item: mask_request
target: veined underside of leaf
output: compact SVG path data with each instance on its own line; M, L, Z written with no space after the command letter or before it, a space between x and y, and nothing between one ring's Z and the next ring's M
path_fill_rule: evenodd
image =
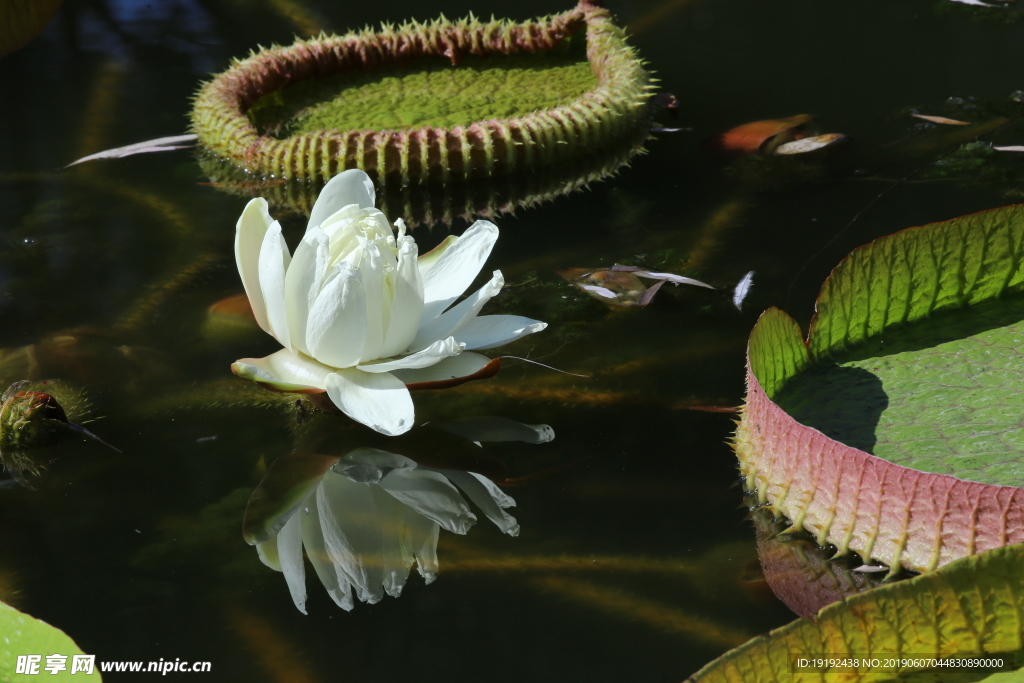
M966 683L1019 681L1024 645L1024 546L1014 545L956 562L938 571L858 594L752 640L717 659L686 680L690 683L809 683L817 681L843 682ZM1006 663L1003 671L949 668L908 667L900 673L884 665L886 658L949 657L958 655L993 655ZM872 670L846 668L820 672L794 672L793 660L799 657L867 657L880 660L881 665Z
M1024 445L1024 400L1018 390L1024 380L1024 207L1006 207L899 232L853 251L833 272L820 292L806 345L796 322L778 308L766 311L755 326L748 345L748 396L734 442L747 488L757 490L758 500L844 554L850 550L898 569L927 571L969 555L1024 540Z

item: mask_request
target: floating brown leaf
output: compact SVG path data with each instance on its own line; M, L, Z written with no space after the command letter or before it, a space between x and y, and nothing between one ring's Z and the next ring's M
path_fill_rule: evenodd
M714 142L722 150L747 154L765 153L772 154L779 145L805 136L799 129L814 119L811 115L797 115L791 117L779 119L755 121L735 127L717 137Z

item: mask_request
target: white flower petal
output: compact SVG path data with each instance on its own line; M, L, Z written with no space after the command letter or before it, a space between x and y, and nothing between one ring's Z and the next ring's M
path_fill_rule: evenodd
M302 550L302 544L300 516L306 505L310 504L312 495L301 504L298 512L292 516L277 535L277 549L281 570L284 574L293 602L299 611L306 615L306 603L307 595L305 587L305 575Z
M297 247L285 277L285 302L287 309L291 340L294 347L303 353L310 354L306 343L308 314L319 290L321 276L326 264L321 264L317 254L325 253L328 245L327 237L317 226L307 232Z
M514 501L497 487L492 481L481 475L464 471L446 470L438 470L466 494L502 532L514 537L519 535L520 528L514 517L506 513L502 508L515 506Z
M494 224L487 221L477 221L456 241L441 253L428 269L423 269L424 301L423 321L430 321L439 315L457 298L464 293L480 271L498 237L498 229Z
M529 334L541 331L547 327L547 323L520 316L510 315L476 316L455 335L458 341L464 343L466 349L490 349L509 343Z
M351 587L346 576L331 561L324 540L318 508L314 494L307 501L295 515L300 518L301 537L308 557L320 581L336 604L346 611L351 611L354 606Z
M269 214L267 201L261 197L250 201L246 206L236 225L235 248L236 263L254 314L260 327L269 333L272 333L267 319L266 308L259 280L259 261L260 253L267 230L273 222Z
M351 204L342 207L333 214L326 218L319 225L320 229L327 235L331 242L331 253L333 260L342 259L350 255L358 248L359 244L355 238L358 231L358 224L366 212L356 204Z
M366 173L357 169L351 169L343 172L329 181L321 191L312 209L308 227L319 226L323 221L342 208L351 204L356 204L365 208L373 208L375 201L375 192L372 182Z
M489 363L491 359L480 354L465 351L458 355L444 359L433 365L424 368L395 370L392 374L405 384L414 384L425 382L444 381L473 375Z
M233 372L242 378L257 382L279 391L309 393L313 390L326 390L326 379L335 369L324 365L309 357L283 349L266 357L259 359L248 358L237 361L232 366Z
M398 501L378 486L369 486L372 493L377 511L377 519L381 540L381 557L383 590L393 597L399 597L409 576L412 560L403 553L401 539L404 525L401 508L403 507Z
M383 580L381 558L381 543L377 511L369 485L357 484L332 471L327 471L315 493L325 545L331 562L342 571L356 590L357 598L372 605L383 597Z
M437 262L441 256L459 240L459 236L455 235L448 235L445 239L432 249L418 257L418 262L419 268L423 274L430 270Z
M272 335L286 348L291 348L287 308L285 301L285 277L291 258L287 245L282 235L280 223L275 220L267 229L259 255L259 283L266 309L267 321Z
M733 293L733 303L738 310L742 310L742 303L746 298L752 286L752 281L755 271L749 271L737 284Z
M382 479L379 486L400 501L425 517L436 522L444 529L459 534L465 534L476 523L476 518L456 488L443 476L435 471L420 468L415 470L395 470Z
M412 237L401 237L398 242L398 264L393 275L394 291L383 349L381 353L382 359L394 356L406 351L414 338L420 325L424 305L422 275L417 263L417 247Z
M400 530L400 537L404 561L415 560L419 572L427 584L432 583L436 578L439 568L437 556L437 548L440 526L435 522L425 517L406 505L399 503L399 507L403 524Z
M352 368L338 369L326 378L326 387L329 397L340 410L353 419L383 434L392 436L408 432L414 424L414 408L409 392L403 382L390 373L368 373Z
M388 372L400 369L409 369L429 367L448 357L456 356L462 352L463 346L457 342L453 336L437 341L424 349L410 355L390 360L385 360L357 365L357 369L371 373Z
M384 343L384 323L390 319L390 297L385 294L385 279L382 254L377 244L370 242L365 246L362 262L358 270L365 299L365 334L364 345L359 360L368 361L380 358Z
M411 351L418 351L437 340L456 334L473 320L485 304L500 291L504 283L503 277L500 271L494 271L491 280L478 290L449 310L430 321L423 323L409 347Z
M366 301L358 273L349 263L343 262L334 267L326 282L309 311L306 342L312 355L325 364L338 368L351 367L359 361L366 338Z

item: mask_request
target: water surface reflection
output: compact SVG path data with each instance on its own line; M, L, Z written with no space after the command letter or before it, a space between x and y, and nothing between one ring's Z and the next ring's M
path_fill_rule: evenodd
M379 603L384 593L397 598L402 592L414 563L427 584L434 581L439 570L437 547L440 529L464 536L477 521L465 498L469 498L505 535L519 536L519 524L505 510L516 503L488 477L472 470L452 469L461 463L471 465L457 450L433 455L432 461L446 461L447 469L425 466L403 455L370 447L356 448L339 457L310 452L313 443L324 443L323 428L315 437L305 434L294 452L275 461L248 502L244 524L245 539L256 546L263 564L283 573L297 609L306 614L306 596L303 548L319 579L337 605L348 611L354 607L353 594L362 602ZM470 441L470 448L482 448L481 441L524 441L543 444L555 437L548 425L527 425L506 419L482 417L452 422L452 430ZM416 431L402 441L417 438ZM445 430L444 421L435 426Z

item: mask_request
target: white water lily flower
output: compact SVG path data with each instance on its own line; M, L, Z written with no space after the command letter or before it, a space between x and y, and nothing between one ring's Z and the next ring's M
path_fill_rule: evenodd
M370 448L361 448L349 453L330 468L273 537L256 546L263 564L283 573L296 608L306 614L305 568L303 561L303 546L319 579L337 605L348 611L354 607L353 592L359 600L373 605L386 594L399 597L414 563L427 584L433 582L438 572L437 546L440 529L464 535L477 521L458 488L505 534L518 536L519 524L504 510L516 503L489 479L476 473L423 467L403 456Z
M308 393L326 392L334 405L351 418L389 436L404 433L413 426L414 409L406 384L463 378L478 372L491 360L470 350L491 349L547 327L545 323L514 315L477 316L484 304L503 287L500 270L479 290L452 307L476 277L498 237L498 227L487 221L477 221L460 237L450 237L433 251L419 257L417 245L399 220L397 238L384 215L374 208L375 193L369 177L361 170L348 170L333 178L322 191L313 208L305 235L292 257L282 235L280 224L270 218L267 202L260 197L249 202L237 224L235 250L237 265L258 324L285 347L263 359L241 359L231 366L235 374L275 390Z

